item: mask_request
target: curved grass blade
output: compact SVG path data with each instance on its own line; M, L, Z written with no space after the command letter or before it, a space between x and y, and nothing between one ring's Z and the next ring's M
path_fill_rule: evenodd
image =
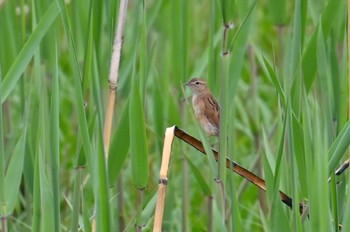
M270 77L270 78L276 89L281 98L282 103L285 108L286 105L285 95L284 93L281 85L278 79L276 74L267 60L264 56L262 57L266 68Z
M37 25L37 26L33 32L29 37L27 41L16 58L14 62L11 66L4 79L1 83L0 89L1 97L1 103L3 103L15 87L17 82L20 78L38 47L43 37L46 33L51 27L59 13L59 11L56 2L53 2L48 9Z
M332 171L333 173L339 162L343 156L349 146L350 142L350 121L348 121L346 125L344 127L331 146L329 150L328 155L330 158L328 165L328 171L329 169L328 177Z
M306 90L309 91L315 79L316 75L317 66L316 59L314 59L317 55L316 56L317 50L317 38L318 30L315 31L308 44L302 57L302 67ZM334 16L337 16L341 5L343 5L336 1L329 1L323 12L321 16L321 20L319 22L324 34L324 39L327 39L333 25L336 20L334 20Z

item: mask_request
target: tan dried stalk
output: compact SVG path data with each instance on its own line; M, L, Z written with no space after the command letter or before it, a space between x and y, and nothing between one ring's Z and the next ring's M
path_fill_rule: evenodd
M110 137L112 125L113 113L114 109L116 92L119 74L119 67L122 48L124 29L126 14L127 10L128 0L121 0L120 2L118 20L115 38L113 46L113 51L112 55L111 62L109 77L108 82L109 80L109 87L110 91L108 100L107 109L104 128L104 148L105 158L108 159L108 153L109 149Z
M119 73L119 67L122 48L123 40L124 28L127 10L128 0L120 0L119 10L118 15L118 20L114 42L113 46L113 50L109 75L109 87L110 91L107 105L107 109L104 127L104 149L105 159L108 160L110 139L112 124L113 114L115 102L117 85L118 81ZM96 218L94 217L92 224L92 231L95 232L96 230Z
M171 154L172 142L173 144L175 126L166 129L163 148L162 159L161 167L159 177L158 195L157 200L154 221L153 232L161 232L162 230L162 224L164 209L166 193L168 179L167 179L169 164Z

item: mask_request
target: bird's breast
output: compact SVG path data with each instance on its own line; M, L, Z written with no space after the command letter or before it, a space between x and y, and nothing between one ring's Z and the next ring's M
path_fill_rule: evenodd
M202 114L203 114L205 108L204 103L201 99L197 94L194 94L192 100L193 107L195 112L195 114L197 117Z
M218 133L218 128L214 125L208 120L207 110L205 105L205 101L204 101L202 96L195 94L194 93L192 100L193 107L195 112L195 115L198 121L204 130L210 135L217 135Z

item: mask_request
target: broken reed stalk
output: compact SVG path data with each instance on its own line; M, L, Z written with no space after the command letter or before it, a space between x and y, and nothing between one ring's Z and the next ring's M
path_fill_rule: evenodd
M169 164L171 153L172 145L174 137L174 130L177 128L174 126L166 129L163 148L162 159L161 167L159 177L158 195L157 200L154 220L153 231L154 232L161 232L162 230L162 222L163 218L165 201L167 184L168 179L167 179Z
M340 176L349 166L350 159L348 159L335 171L335 175L337 176ZM328 182L329 182L331 181L331 177L329 177Z
M346 170L349 166L350 159L348 159L336 170L335 175L339 176L340 175Z
M123 40L124 29L126 14L127 10L128 0L121 0L119 7L118 20L115 38L113 46L113 51L111 61L109 76L109 87L110 91L108 100L107 109L104 127L104 148L105 158L108 159L108 153L109 149L110 137L112 125L113 113L114 109L116 92L119 74L119 67L121 55Z

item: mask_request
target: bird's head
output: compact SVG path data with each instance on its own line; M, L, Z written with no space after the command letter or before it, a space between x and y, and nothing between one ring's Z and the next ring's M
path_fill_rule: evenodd
M201 78L192 78L190 81L185 84L185 86L191 87L190 88L193 93L200 93L206 90L207 90L207 85L205 80Z

